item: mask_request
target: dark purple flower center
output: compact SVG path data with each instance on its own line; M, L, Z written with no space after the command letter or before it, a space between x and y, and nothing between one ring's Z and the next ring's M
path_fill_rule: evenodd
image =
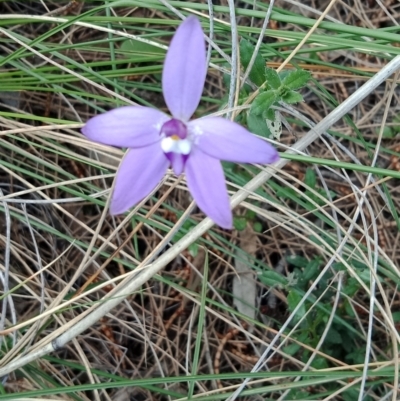
M174 140L185 139L187 138L187 128L185 124L179 120L173 118L162 125L160 134L165 136L166 137L170 137L174 139Z
M180 175L183 171L187 160L191 151L192 144L188 136L188 131L186 125L178 119L172 118L172 119L163 124L160 131L161 141L161 147L169 161L176 175Z

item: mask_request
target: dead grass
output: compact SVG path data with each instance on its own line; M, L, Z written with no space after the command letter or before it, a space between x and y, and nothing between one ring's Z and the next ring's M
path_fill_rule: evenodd
M258 324L247 324L232 313L232 280L235 275L235 248L243 248L249 240L253 246L249 253L255 265L283 266L281 274L290 277L295 267L283 262L287 256L300 256L311 261L318 256L326 262L330 254L322 251L323 246L304 239L312 231L288 229L289 214L329 234L336 232L299 203L282 197L280 207L288 212L281 215L281 222L258 215L252 221L261 223L261 233L251 230L226 232L215 228L198 243L197 255L187 249L157 277L146 284L140 292L129 295L118 307L53 356L77 365L58 364L54 359L39 359L34 367L51 378L61 387L103 381L101 375L90 372L89 368L128 378L168 377L190 374L201 301L202 275L208 268L208 297L202 347L197 368L199 374L250 371L290 313L287 288L279 287L272 288L254 277L257 300L255 305ZM112 281L125 274L152 253L171 225L191 203L183 181L160 207L154 208L154 198L142 205L141 216L150 211L154 224L127 223L112 237L123 218L106 217L99 230L99 217L103 207L89 202L70 201L58 203L9 204L12 222L9 246L11 251L9 288L20 287L14 291L5 327L39 318L43 311L50 310L68 299L78 298L65 308L40 319L3 340L3 365L61 327L65 327L90 306L101 300L115 285ZM72 180L67 188L88 194L111 188L112 178L100 178L98 169L86 163L94 155L83 143L77 129L44 129L37 133L21 133L17 138L0 136L0 141L10 151L1 158L14 166L30 170L57 183L54 187L37 190L44 182L3 167L0 187L4 195L31 191L18 197L33 201L41 199L64 199L76 196L65 191L65 181ZM364 83L366 72L378 71L385 62L382 57L362 55L350 49L318 54L320 61L353 68L359 75L307 64L313 76L339 104ZM386 254L394 266L400 266L399 232L391 213L378 190L373 186L368 189L369 209L364 203L357 223L367 230L356 229L352 236L359 250L370 251L374 225L378 228L380 254ZM68 95L30 91L21 92L19 99L1 93L2 109L84 123L94 111ZM353 216L361 201L353 186L363 189L367 175L349 171L341 177L321 168L317 188L327 187L337 194L333 202L326 202L322 208L328 213L337 212L336 221L344 234L352 224L345 216ZM329 16L343 23L375 29L393 25L399 19L400 7L397 1L381 2L356 0L350 3L338 0ZM342 135L329 150L324 141L317 141L307 151L315 157L371 164L371 158L362 143L348 140L355 137L355 129L344 119L332 129ZM390 91L387 84L363 101L349 116L366 141L375 143ZM81 400L163 400L167 397L139 388L126 388L121 390L78 393ZM390 337L378 311L376 317L372 362L389 361L393 358ZM39 389L41 385L33 366L10 374L5 384L6 391L15 392ZM305 92L305 102L296 108L302 114L317 123L334 107L322 101L319 93L311 89ZM302 352L290 355L280 349L267 364L270 371L300 371L307 363ZM305 164L290 162L276 182L304 194ZM276 1L277 6L314 19L328 5L328 1L287 2ZM360 289L348 301L361 331L368 327L369 297ZM377 166L400 170L398 140L384 138L381 146L398 153L379 152ZM46 13L39 2L13 2L0 3L1 13ZM69 42L84 41L104 34L80 27L55 35L54 40ZM104 152L95 164L114 173L122 153L96 146L93 151ZM220 73L213 70L206 96L220 99L225 91ZM96 230L98 234L92 250L102 246L102 250L72 282ZM104 54L71 48L65 53L80 62L104 60ZM386 296L393 311L397 311L400 300L395 282L388 279L382 285ZM195 393L207 393L241 381L208 381L196 383ZM0 117L1 130L22 129L41 123ZM283 132L282 143L291 146L307 129L290 122L292 132ZM391 179L385 182L394 209L399 210L400 194L397 180ZM114 9L117 14L163 18L161 13L143 9ZM43 24L24 25L22 29L31 40L49 27ZM92 6L88 1L60 11L61 15L77 15ZM389 126L399 113L399 93L395 92L387 120ZM331 367L350 366L343 359L318 351ZM188 391L187 385L181 382L168 389L184 396ZM126 78L145 83L152 82L155 78L144 74ZM272 21L275 30L296 30L301 28ZM59 133L60 142L49 150L47 137ZM102 92L82 82L82 88L94 94L104 96ZM312 343L307 338L299 347L313 353ZM260 206L266 214L280 212L264 203ZM157 192L160 198L173 182L172 178ZM61 2L45 1L50 11L61 6ZM161 107L164 103L152 93L151 102ZM191 215L199 222L204 217L196 209ZM322 385L308 390L323 393L327 388ZM104 286L88 295L84 292L100 284ZM236 215L245 215L246 207L235 209ZM6 248L7 238L2 230L2 249ZM216 110L211 102L204 107L208 112ZM1 227L7 226L4 213L1 217ZM69 286L64 298L54 301ZM97 106L109 108L109 104L99 101ZM134 93L146 99L145 90ZM73 399L66 394L55 399Z

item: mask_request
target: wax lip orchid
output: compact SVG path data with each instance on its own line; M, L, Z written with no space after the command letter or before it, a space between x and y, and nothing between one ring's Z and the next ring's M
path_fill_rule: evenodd
M200 22L196 17L190 16L178 28L170 44L165 60L162 77L162 88L165 101L173 118L160 111L148 107L134 106L120 107L90 119L82 129L83 134L91 140L108 145L129 148L117 172L115 186L110 207L111 214L119 214L124 212L147 196L157 185L170 167L177 176L185 171L188 188L200 209L222 228L232 228L232 215L223 171L220 160L242 163L273 163L279 159L278 153L272 146L235 123L219 117L205 117L189 121L199 104L205 81L207 71L205 42Z

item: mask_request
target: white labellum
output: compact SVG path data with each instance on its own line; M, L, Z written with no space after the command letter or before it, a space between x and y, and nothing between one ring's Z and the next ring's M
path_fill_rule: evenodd
M167 153L173 152L178 154L187 155L190 153L191 149L191 142L187 139L183 139L177 140L170 137L166 137L161 140L161 147L164 152Z

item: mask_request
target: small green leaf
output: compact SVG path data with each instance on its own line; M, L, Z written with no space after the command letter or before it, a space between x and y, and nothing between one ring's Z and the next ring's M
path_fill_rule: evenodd
M289 73L284 79L282 83L291 90L296 90L301 88L306 85L309 79L311 74L307 71L299 69Z
M288 75L293 72L293 70L289 70L285 69L281 71L278 74L280 78L281 82L285 80Z
M394 138L397 134L390 126L385 126L383 130L383 138L387 138L390 139ZM376 134L379 135L380 129L381 128L377 128L376 130Z
M256 213L255 212L251 210L247 210L245 214L245 217L248 221L253 220L255 219L256 215Z
M359 348L361 349L349 353L345 355L346 360L355 364L362 364L364 363L365 355L362 351L362 348ZM353 400L358 398L357 397L355 398L350 398L352 397L346 398L344 396L344 399L350 401L355 401ZM344 395L342 392L342 396Z
M368 269L367 269L360 271L358 274L359 278L361 278L364 282L369 284L370 280L370 273Z
M310 261L309 261L307 265L304 270L302 277L301 277L304 282L309 283L307 282L313 279L316 278L320 270L320 260L318 259L314 259Z
M312 189L315 189L316 185L316 176L315 172L311 168L307 168L306 171L304 181L305 185Z
M325 199L335 199L337 195L334 191L330 190L329 190L327 194L326 190L322 188L316 191ZM317 198L316 195L315 198Z
M188 248L189 252L192 257L196 257L198 253L198 249L199 247L197 243L195 242L188 246Z
M342 338L339 332L332 327L331 327L327 334L326 339L326 341L332 344L341 344L342 342Z
M344 309L347 315L352 318L356 316L354 310L351 306L349 301L346 299L345 298L343 305L344 303Z
M249 77L252 82L258 86L260 86L264 83L265 79L264 75L265 69L265 61L259 53L258 53L256 57L253 65L249 74ZM242 39L240 42L240 52L241 62L244 68L247 69L253 55L255 48L248 40Z
M293 104L301 102L304 100L302 95L297 92L293 91L288 91L288 92L282 95L282 100L288 104Z
M246 227L247 223L247 219L244 217L234 217L233 222L234 228L239 231L243 231Z
M257 115L261 115L266 111L273 105L277 98L277 95L275 91L270 90L262 93L257 96L254 100L251 107L251 113Z
M393 321L396 323L400 322L400 311L395 311L397 312L393 312L392 315Z
M271 133L269 130L264 118L261 117L250 113L247 119L247 126L250 131L256 134L266 138L270 138L271 137Z
M259 222L255 222L253 225L253 230L258 233L261 233L263 231L262 226L263 225Z
M266 68L265 73L265 77L268 85L273 89L279 89L281 86L281 80L278 74L274 69L270 68Z
M347 271L347 267L342 262L338 262L333 264L332 263L332 268L336 271L340 271L344 272Z
M287 262L292 265L300 268L307 267L309 263L308 259L305 258L301 256L295 255L290 255L286 257Z
M259 277L260 281L265 285L272 287L279 285L284 286L288 285L287 279L288 278L279 273L271 270L268 270L263 272L262 273Z
M274 109L271 108L263 112L263 118L264 118L271 121L275 121L276 119L276 114Z
M285 353L292 356L300 350L301 346L299 344L295 343L294 343L284 347L283 348L284 353Z
M296 291L292 290L288 293L287 299L288 305L290 312L293 312L297 306L300 302L302 298ZM306 313L306 308L304 304L304 302L300 309L296 312L295 316L295 320L297 321L301 319Z
M320 369L328 369L329 367L329 366L326 359L321 357L316 357L312 363L311 366L315 369L319 370Z
M311 365L313 368L318 370L321 369L328 369L329 367L328 362L326 359L319 356L317 356L314 360Z

